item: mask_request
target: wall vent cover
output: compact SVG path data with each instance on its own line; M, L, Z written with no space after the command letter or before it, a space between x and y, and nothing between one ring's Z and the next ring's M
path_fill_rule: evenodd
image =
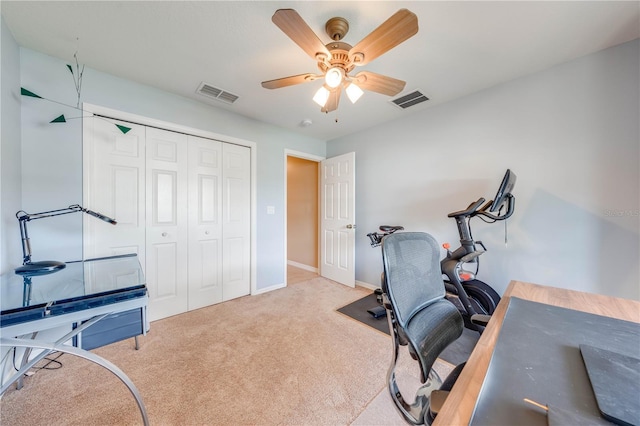
M408 94L395 99L391 100L392 103L398 107L404 109L429 100L429 98L424 95L420 90L416 90Z
M231 93L222 89L215 87L206 83L202 82L196 91L196 93L228 104L233 104L240 96Z

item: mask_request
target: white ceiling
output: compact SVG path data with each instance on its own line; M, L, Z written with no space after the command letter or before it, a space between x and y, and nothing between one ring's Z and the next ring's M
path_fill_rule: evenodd
M19 45L74 63L73 56L77 49L80 63L88 67L151 86L320 139L328 140L413 113L620 43L640 37L640 1L500 2L368 1L189 1L70 1L1 1L0 5L2 16ZM403 110L393 105L387 96L368 92L353 106L344 96L336 113L323 114L311 98L320 85L320 81L274 90L261 88L261 81L316 71L316 63L271 22L271 17L278 8L294 8L324 42L330 41L323 28L330 17L341 16L349 20L350 30L343 40L353 46L400 8L407 8L417 15L420 29L416 35L362 68L406 81L405 94L418 88L430 98L428 102ZM195 93L202 81L240 96L232 106ZM314 123L307 128L300 125L303 119L311 119Z

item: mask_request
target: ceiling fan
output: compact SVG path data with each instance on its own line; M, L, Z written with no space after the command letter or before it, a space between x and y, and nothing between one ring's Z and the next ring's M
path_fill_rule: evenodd
M400 9L353 47L341 40L349 30L348 20L340 17L331 18L326 24L325 29L332 41L325 45L294 9L278 9L271 19L278 27L316 61L321 74L306 73L262 82L264 88L275 89L317 80L323 78L325 83L315 94L314 101L320 105L322 112L329 112L337 109L342 88L344 88L350 100L355 103L363 93L362 89L393 96L401 92L405 85L404 81L367 71L360 71L354 75L350 75L356 66L365 65L416 34L419 28L416 15L406 9Z

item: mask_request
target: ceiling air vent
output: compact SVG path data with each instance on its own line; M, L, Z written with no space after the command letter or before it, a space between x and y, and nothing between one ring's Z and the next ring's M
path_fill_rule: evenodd
M400 108L405 109L412 106L424 102L430 99L418 90L403 96L396 99L391 100L391 102Z
M197 89L196 93L228 104L232 104L240 97L222 89L215 87L203 82Z

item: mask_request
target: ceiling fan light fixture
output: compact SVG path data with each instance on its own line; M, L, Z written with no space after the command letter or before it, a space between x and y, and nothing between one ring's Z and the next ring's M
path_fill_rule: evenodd
M331 91L327 90L323 85L316 93L313 98L314 102L316 102L319 106L324 107L326 104L330 94L330 92Z
M360 98L363 94L364 93L361 88L356 85L356 84L352 82L352 83L348 84L348 85L345 90L348 97L353 104L355 104Z
M337 87L342 84L344 77L344 72L341 68L337 67L333 67L328 69L325 75L325 82L329 88L333 89Z
M309 56L317 61L317 66L321 74L302 74L261 82L264 88L275 89L308 82L323 77L325 82L313 97L314 101L321 106L321 111L326 113L334 111L338 108L339 100L343 89L354 104L363 94L362 89L394 97L403 90L406 82L372 72L362 71L351 78L350 74L356 66L365 65L418 33L418 20L415 14L406 9L399 10L353 46L341 41L348 30L348 20L339 17L330 19L325 28L332 41L326 44L316 35L314 31L294 9L278 9L272 16L273 23Z

